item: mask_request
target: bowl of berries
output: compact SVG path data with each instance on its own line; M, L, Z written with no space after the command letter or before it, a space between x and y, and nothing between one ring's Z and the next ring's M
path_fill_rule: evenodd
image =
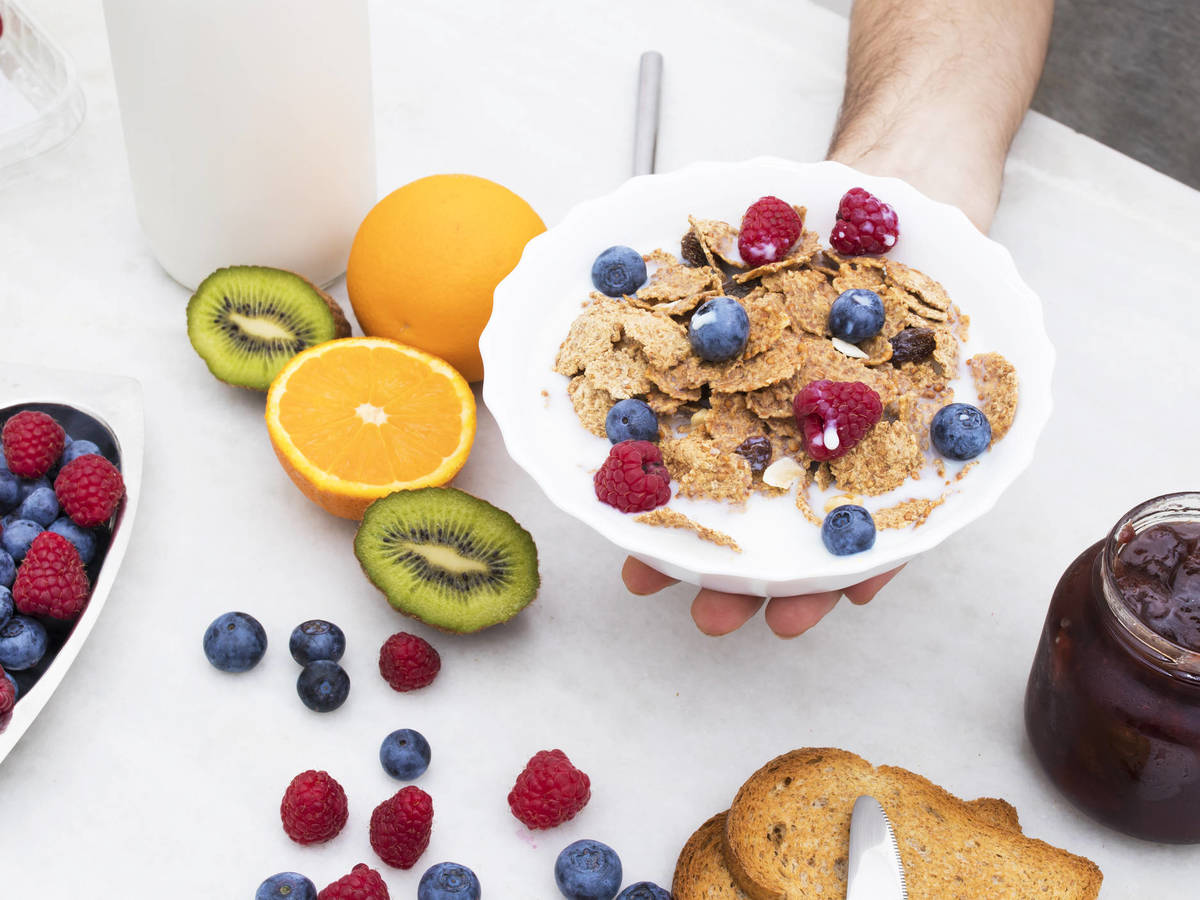
M0 367L0 703L0 762L9 753L62 681L102 611L126 549L140 490L143 427L140 384L130 379L16 366Z
M672 173L634 178L605 196L578 205L561 222L529 243L519 264L496 290L493 314L480 343L486 371L483 394L512 455L554 503L636 557L680 580L721 590L774 596L841 588L904 563L988 511L1028 464L1051 409L1053 355L1038 298L1021 279L1007 250L978 232L958 209L930 200L901 180L869 176L833 162L803 164L763 157L742 163L700 163Z

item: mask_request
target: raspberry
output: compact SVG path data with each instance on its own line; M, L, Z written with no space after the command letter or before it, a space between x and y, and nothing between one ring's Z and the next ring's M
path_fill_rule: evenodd
M18 570L12 591L13 599L17 609L25 615L46 616L61 620L74 619L86 604L89 594L89 584L81 559L74 545L58 533L45 531L35 537Z
M796 210L776 196L765 196L753 203L744 214L738 238L738 249L743 260L753 267L777 261L785 257L802 232L803 222Z
M12 682L8 679L2 667L0 670L0 717L6 714L12 709L15 704L15 689Z
M341 785L325 771L308 770L294 777L286 789L281 805L281 816L284 830L292 840L304 845L328 841L337 835L345 825L348 817L347 797Z
M399 790L395 795L379 804L372 813L369 831L372 848L386 864L403 869L409 869L417 862L429 844L433 815L433 805L430 796L420 788L410 785Z
M65 442L65 431L51 416L41 412L27 410L16 414L5 423L0 433L4 454L10 471L21 478L34 479L41 477L57 462L63 451Z
M851 188L841 199L829 242L837 252L847 256L870 254L882 254L894 247L899 236L898 218L891 206L883 202L862 188Z
M421 637L405 632L400 632L388 637L380 649L379 666L381 675L395 691L405 692L421 688L431 684L441 668L440 656L434 647Z
M794 399L795 418L801 430L804 449L812 459L820 461L839 458L855 446L880 419L882 412L882 404L879 396L872 388L860 382L836 382L828 380L810 382Z
M364 863L356 864L350 873L333 882L318 893L317 900L390 900L388 889L378 871L370 868Z
M84 527L91 527L105 522L112 516L125 492L125 487L119 470L103 456L90 454L78 457L62 468L54 482L54 490L64 512L77 524Z
M647 511L667 503L670 498L670 474L662 462L661 453L655 444L645 441L626 440L613 445L606 460L594 477L594 489L599 500L624 512Z
M508 802L514 816L530 829L546 829L557 826L571 819L582 810L590 798L590 778L575 767L560 749L536 752L521 772L508 796Z

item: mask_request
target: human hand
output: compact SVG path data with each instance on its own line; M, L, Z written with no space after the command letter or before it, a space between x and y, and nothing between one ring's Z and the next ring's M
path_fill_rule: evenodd
M803 595L765 598L701 589L693 600L691 613L697 627L705 634L717 636L732 632L749 620L765 602L764 618L768 627L780 638L793 638L810 629L832 610L843 595L855 605L867 604L900 570L902 566L838 591L829 591ZM624 563L622 577L627 589L635 595L650 595L678 582L630 556Z

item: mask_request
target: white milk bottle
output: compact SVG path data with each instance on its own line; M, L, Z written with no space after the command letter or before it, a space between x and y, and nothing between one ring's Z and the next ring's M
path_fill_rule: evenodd
M153 254L172 278L192 289L213 270L232 264L268 265L292 270L323 286L343 273L354 233L376 199L375 165L367 0L104 0L103 4L137 213Z

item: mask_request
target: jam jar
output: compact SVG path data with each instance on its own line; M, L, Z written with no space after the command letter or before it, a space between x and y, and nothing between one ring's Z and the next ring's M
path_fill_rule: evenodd
M1200 493L1177 493L1149 500L1123 516L1106 538L1084 551L1064 572L1054 592L1033 663L1025 699L1026 728L1035 752L1053 782L1081 809L1108 826L1142 839L1174 843L1200 842Z

